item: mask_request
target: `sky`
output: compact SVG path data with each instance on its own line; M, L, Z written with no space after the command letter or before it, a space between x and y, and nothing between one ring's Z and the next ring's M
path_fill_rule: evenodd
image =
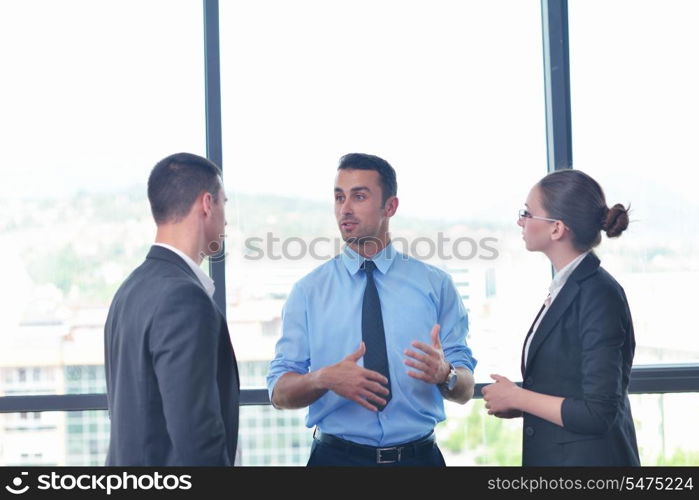
M546 173L546 165L540 1L536 0L464 1L451 0L423 1L220 1L224 169L228 192L263 193L330 201L335 167L341 154L356 151L378 154L397 169L402 214L510 221L532 185ZM0 147L3 152L0 198L66 196L76 191L107 191L145 184L149 169L161 158L178 150L205 154L203 34L201 0L97 1L4 1L0 1ZM569 2L574 165L596 176L614 200L627 201L647 197L649 185L682 206L694 203L699 75L690 61L699 42L699 3L692 0L651 1L645 0L573 0Z

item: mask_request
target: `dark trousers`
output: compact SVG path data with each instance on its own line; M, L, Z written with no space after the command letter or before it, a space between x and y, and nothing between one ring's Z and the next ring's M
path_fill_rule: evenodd
M444 459L436 443L418 455L404 458L399 461L388 463L377 463L377 459L360 454L354 454L351 450L345 449L340 449L315 439L312 446L311 453L307 466L311 467L324 466L355 466L366 467L370 466L379 467L416 467L420 466L441 467L446 467Z

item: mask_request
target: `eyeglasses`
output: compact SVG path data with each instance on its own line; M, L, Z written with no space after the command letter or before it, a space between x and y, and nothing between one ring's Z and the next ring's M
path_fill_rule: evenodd
M555 219L538 216L532 215L528 210L524 209L520 209L518 213L520 221L522 219L537 219L552 222L557 222L558 220L559 219Z

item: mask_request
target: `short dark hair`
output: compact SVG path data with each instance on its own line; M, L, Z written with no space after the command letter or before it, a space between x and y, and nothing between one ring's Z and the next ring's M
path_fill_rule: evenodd
M384 205L389 197L397 196L397 186L396 173L392 166L385 160L377 156L361 153L351 153L343 156L340 160L338 170L345 169L373 170L379 173L382 192L382 201Z
M605 231L608 237L618 237L629 225L628 209L621 204L614 205L611 209L607 207L604 193L600 185L592 177L579 170L565 169L553 172L544 177L538 184L541 194L543 207L550 218L561 220L571 230L574 247L580 251L587 251L598 245L601 241L601 230Z
M221 169L208 159L191 153L176 153L165 158L158 162L151 171L148 181L148 196L152 214L157 224L176 222L188 214L197 197L204 191L211 193L215 201L217 201L221 183Z

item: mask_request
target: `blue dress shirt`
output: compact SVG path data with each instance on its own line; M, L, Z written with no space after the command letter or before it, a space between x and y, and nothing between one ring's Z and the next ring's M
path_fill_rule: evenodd
M390 244L372 259L377 266L374 276L381 303L391 380L392 399L382 412L371 412L358 404L329 391L310 405L306 420L307 427L318 426L321 431L355 442L375 446L389 446L414 440L428 434L437 423L445 419L443 398L437 386L408 376L404 350L413 348L410 342L418 340L431 345L431 329L438 322L441 326L440 337L446 360L456 367L461 366L473 371L476 363L465 340L468 329L468 316L450 277L444 271L398 252ZM278 378L288 372L303 374L337 363L358 349L362 339L361 318L366 276L360 268L364 258L346 246L342 253L317 268L295 284L283 309L282 336L276 346L276 355L270 366L267 381L270 399Z

